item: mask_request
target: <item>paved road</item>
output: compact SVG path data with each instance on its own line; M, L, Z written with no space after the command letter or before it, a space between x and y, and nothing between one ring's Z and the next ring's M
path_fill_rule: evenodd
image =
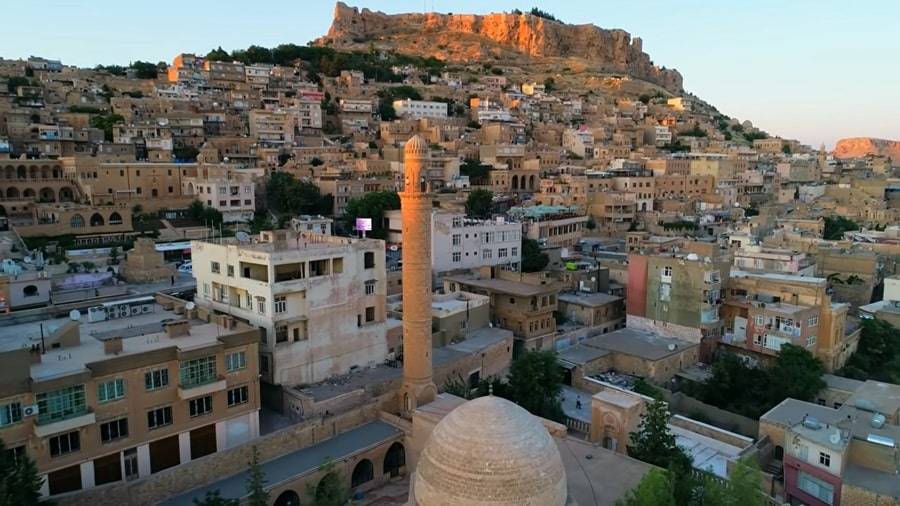
M292 478L314 470L327 460L340 460L361 450L391 439L401 434L399 429L383 421L375 421L341 434L323 442L282 456L262 464L261 467L268 485L273 486ZM194 498L202 499L208 491L219 490L222 496L228 498L242 498L246 493L245 486L250 472L245 471L236 475L209 484L160 503L160 506L191 506ZM374 463L377 470L383 463ZM190 472L189 467L183 472Z

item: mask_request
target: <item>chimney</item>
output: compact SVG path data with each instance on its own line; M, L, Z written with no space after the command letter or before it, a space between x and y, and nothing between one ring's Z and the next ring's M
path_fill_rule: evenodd
M189 335L190 333L190 323L186 320L181 320L169 323L163 325L166 333L168 337L173 338Z
M112 337L114 338L107 339L103 341L104 347L104 351L106 355L115 355L123 351L123 341L121 337Z

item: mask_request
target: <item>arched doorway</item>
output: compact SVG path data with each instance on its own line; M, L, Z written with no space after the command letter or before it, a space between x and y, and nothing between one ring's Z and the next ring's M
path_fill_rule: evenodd
M152 197L158 197L158 190L154 188L151 192Z
M74 195L72 189L69 187L64 187L59 190L59 200L62 202L70 202L74 200Z
M18 189L14 187L8 187L6 191L6 197L9 198L19 198L20 194Z
M511 181L511 189L514 190L518 189L518 177L517 175L513 175Z
M7 166L5 169L5 178L8 179L13 179L16 177L15 168L11 166Z
M40 190L39 195L39 200L42 202L56 202L56 194L53 188L45 187Z
M774 453L774 458L777 460L783 460L784 454L784 448L781 446L775 446Z
M529 189L531 190L535 190L536 188L536 179L534 175L530 175L532 176L529 176Z
M108 221L110 225L121 225L123 221L121 215L117 212L113 212L109 217Z
M34 189L30 188L26 188L23 193L23 197L28 198L32 198L36 197L36 193Z
M346 491L345 486L341 481L340 477L334 472L329 472L320 480L316 487L314 500L316 504L338 504L345 495Z
M354 468L351 478L351 487L354 489L374 479L374 470L372 462L367 459L363 459Z
M385 455L383 466L383 474L389 474L391 478L399 476L405 466L405 447L399 442L394 442L390 447Z
M27 177L27 171L25 167L24 166L20 166L18 167L17 168L17 178L20 179L26 179Z
M41 178L45 179L49 179L50 175L50 170L48 166L42 166L41 169Z
M281 493L277 498L275 502L275 506L300 506L300 499L298 494L292 490L288 490Z
M90 221L90 226L94 227L99 226L103 226L105 222L103 216L98 213L95 213L91 216Z

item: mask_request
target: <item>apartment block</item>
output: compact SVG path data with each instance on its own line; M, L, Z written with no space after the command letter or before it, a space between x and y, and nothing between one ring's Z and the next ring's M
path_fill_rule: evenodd
M507 214L512 218L522 222L523 232L527 238L535 240L550 246L573 248L579 241L583 235L588 220L587 216L578 212L577 208L562 206L550 206L539 205L527 207L512 207Z
M44 480L42 494L52 496L116 482L135 480L251 440L259 435L258 411L260 406L257 362L258 330L226 317L217 317L170 296L159 295L104 303L79 316L6 326L0 330L0 371L0 437L14 454L24 453L34 460Z
M385 317L386 276L384 241L367 239L360 240L286 230L264 231L250 242L234 240L192 242L193 272L198 288L196 304L213 312L227 314L263 330L260 351L260 373L266 382L287 387L316 382L348 372L352 369L380 364L387 358Z
M199 165L196 176L182 177L182 194L187 197L192 197L221 212L225 223L252 221L256 206L255 192L256 186L252 172L233 168L225 165Z
M293 143L295 126L294 121L294 116L285 111L278 111L260 110L256 109L249 112L249 128L250 136L254 138L261 144L265 146L278 147L285 145L289 146Z
M448 104L444 102L424 101L407 99L405 100L399 100L392 102L396 115L403 118L447 118L448 114Z

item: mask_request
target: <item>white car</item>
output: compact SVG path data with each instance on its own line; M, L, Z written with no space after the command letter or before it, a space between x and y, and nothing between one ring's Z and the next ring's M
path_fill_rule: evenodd
M185 262L176 269L180 273L185 273L192 274L192 262Z

